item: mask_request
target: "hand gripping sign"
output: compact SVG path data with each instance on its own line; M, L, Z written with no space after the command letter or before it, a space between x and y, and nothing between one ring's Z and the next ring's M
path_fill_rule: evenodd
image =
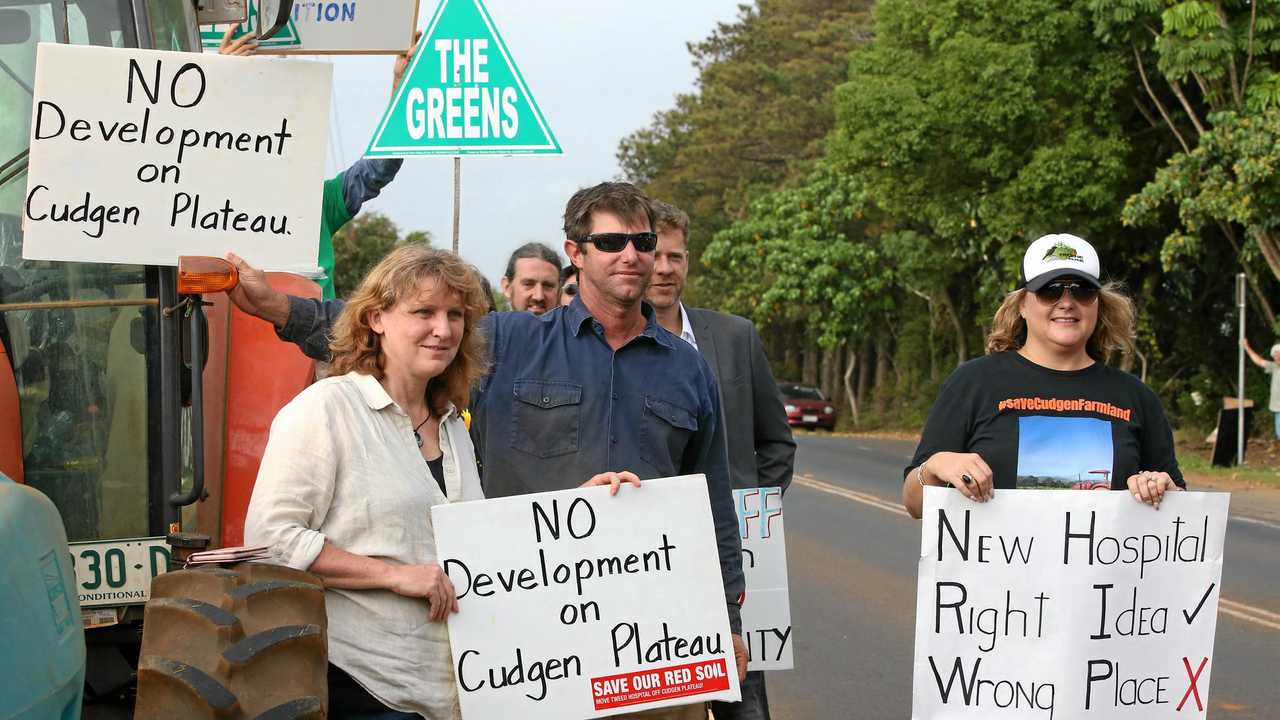
M331 66L322 63L40 43L38 47L24 222L24 259L165 265L176 265L179 255L222 255L233 249L258 268L304 272L316 269L324 163L328 125Z
M705 477L700 475L647 481L639 488L625 486L612 498L606 486L436 506L432 512L438 554L458 593L460 611L449 618L450 643L463 716L470 718L585 718L714 700L738 701L740 694Z
M1086 718L1132 718L1204 717L1207 709L1229 494L1179 492L1166 494L1158 511L1137 502L1127 493L1062 490L999 490L994 502L978 505L948 489L926 487L917 604L913 715L915 719Z

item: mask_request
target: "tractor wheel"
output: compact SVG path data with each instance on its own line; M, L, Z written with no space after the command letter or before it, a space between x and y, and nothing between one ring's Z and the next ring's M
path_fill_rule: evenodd
M312 575L285 567L258 563L243 563L227 567L205 567L162 574L153 581L152 594L145 611L134 717L139 720L174 718L247 720L251 718L298 720L327 716L327 626L322 582Z

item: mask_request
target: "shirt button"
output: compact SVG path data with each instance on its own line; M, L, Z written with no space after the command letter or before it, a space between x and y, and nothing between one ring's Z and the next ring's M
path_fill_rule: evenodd
M617 393L613 393L612 392L611 397L613 400L617 400L618 399L618 395Z
M543 396L542 401L544 405L549 405L550 401L550 397L544 397Z
M611 443L616 444L617 442L616 436L611 436Z

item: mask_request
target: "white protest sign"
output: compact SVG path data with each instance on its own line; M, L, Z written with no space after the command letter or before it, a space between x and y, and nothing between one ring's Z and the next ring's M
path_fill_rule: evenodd
M705 478L701 475L644 481L642 488L624 487L612 498L605 486L436 506L431 510L438 554L458 593L460 612L449 617L449 631L462 712L467 719L518 718L525 720L601 717L639 710L716 700L737 701L740 695L718 555Z
M38 46L25 212L23 257L29 259L163 265L176 265L179 255L222 255L233 250L257 267L303 272L316 269L332 68L329 64L42 43Z
M259 54L395 54L403 52L411 45L418 14L418 0L295 0L289 23L274 36L260 42L258 48ZM215 25L201 30L203 49L217 51L227 25ZM259 20L256 0L250 0L247 23L233 37L238 37L247 32L256 32Z
M749 670L755 671L790 669L794 667L791 637L791 622L786 557L782 489L776 486L734 490L735 506L737 510L746 584L746 593L741 613L743 634L749 650Z
M1159 510L1137 502L1126 492L1062 490L998 490L992 502L977 505L951 489L926 488L918 587L912 717L916 719L1087 718L1134 718L1204 717L1207 708L1229 498L1227 493L1172 492L1166 495Z

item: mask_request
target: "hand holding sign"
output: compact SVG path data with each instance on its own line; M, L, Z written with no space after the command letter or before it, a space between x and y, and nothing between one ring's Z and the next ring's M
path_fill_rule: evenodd
M580 487L584 488L598 486L610 486L609 496L616 496L623 483L631 484L638 488L642 485L638 477L634 473L626 471L620 472L608 472L595 475Z
M397 594L408 597L427 599L430 607L429 618L432 622L440 622L446 620L451 612L455 613L460 610L454 586L451 581L438 564L429 563L420 565L406 565L396 566L391 578L390 589Z

